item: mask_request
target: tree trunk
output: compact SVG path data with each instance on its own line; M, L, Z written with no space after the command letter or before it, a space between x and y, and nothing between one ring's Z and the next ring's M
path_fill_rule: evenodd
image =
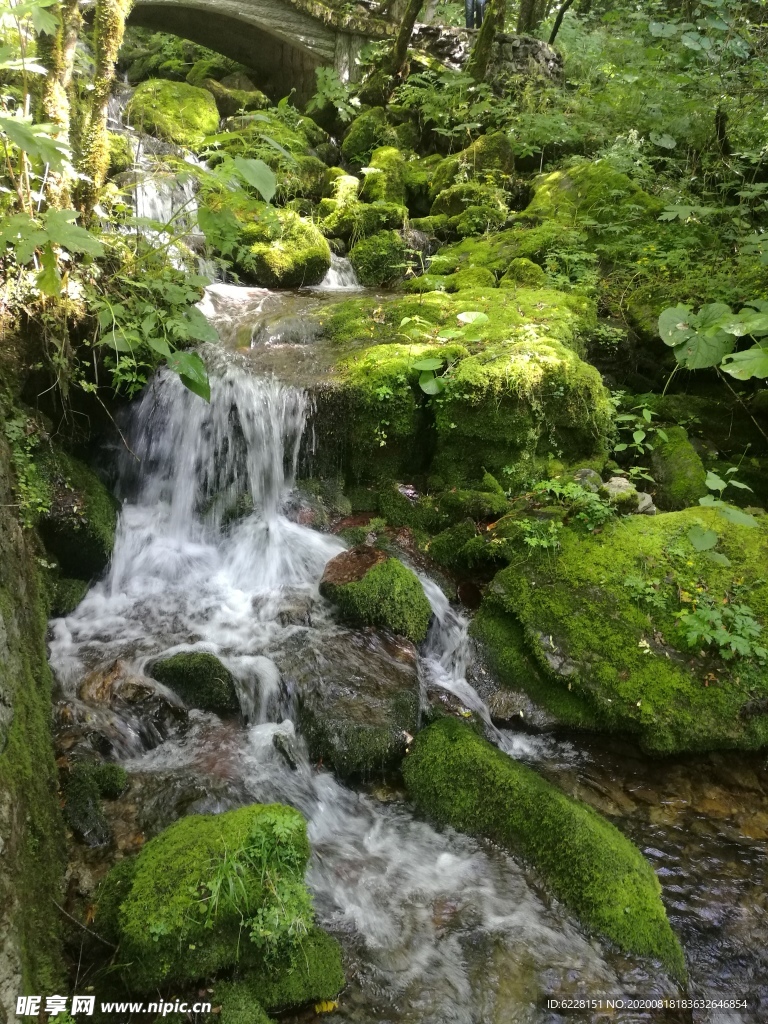
M521 0L520 5L517 26L517 34L524 34L532 32L536 26L536 11L537 5L536 0Z
M565 0L558 12L548 41L549 45L553 45L555 41L563 20L565 14L572 5L575 0Z
M42 35L38 37L38 57L49 71L43 82L41 102L45 119L58 127L60 136L71 144L71 89L75 52L82 21L77 0L64 0L56 9L60 19L59 29L54 36ZM71 176L50 173L47 180L47 203L59 209L71 204Z
M95 15L95 71L90 111L83 129L80 171L87 176L78 190L78 205L87 218L92 212L105 179L109 163L109 151L107 131L107 115L109 99L114 81L114 71L119 49L123 39L125 24L131 5L131 0L97 0Z
M467 65L467 70L476 81L480 82L485 79L492 57L493 47L497 33L503 31L506 17L506 0L488 0L485 16Z
M408 49L415 24L422 7L424 0L408 0L396 38L386 64L388 73L396 80L402 76L407 60Z

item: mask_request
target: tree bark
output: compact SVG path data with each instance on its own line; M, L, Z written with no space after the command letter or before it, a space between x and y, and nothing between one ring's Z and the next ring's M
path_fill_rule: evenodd
M75 52L82 21L77 0L64 0L55 8L61 22L57 32L52 36L40 35L37 45L39 58L49 72L44 79L41 101L43 113L48 122L58 127L60 137L71 144L71 90ZM63 209L71 203L71 175L49 173L47 181L47 201L49 205Z
M506 0L488 0L485 16L467 65L467 70L476 81L480 82L485 79L492 57L493 47L497 33L503 31L506 17Z
M97 0L95 15L95 70L90 110L83 129L80 169L87 177L78 190L78 204L84 216L89 217L95 206L109 166L109 151L107 129L107 113L118 53L123 39L126 19L130 10L131 0Z
M563 20L565 14L575 1L573 0L564 0L564 2L559 9L548 41L549 45L553 45L555 41Z
M422 7L424 0L408 0L407 5L397 35L387 62L387 71L395 80L402 76L407 60L408 49L415 24Z
M520 5L517 26L517 34L526 34L532 32L536 26L536 9L537 5L536 0L521 0Z

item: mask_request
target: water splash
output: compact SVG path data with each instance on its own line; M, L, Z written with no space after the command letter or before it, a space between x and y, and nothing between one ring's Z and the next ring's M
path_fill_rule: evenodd
M327 292L350 291L359 291L363 290L352 265L348 259L331 254L331 265L322 283L309 290Z

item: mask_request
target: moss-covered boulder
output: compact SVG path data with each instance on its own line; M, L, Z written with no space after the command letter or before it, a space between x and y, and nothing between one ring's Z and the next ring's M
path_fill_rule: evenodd
M389 556L381 550L363 544L335 556L326 566L320 584L320 592L336 606L342 618L353 625L369 625L387 629L416 643L425 639L431 615L431 609L418 577L397 559Z
M402 770L409 793L421 808L437 820L461 830L492 839L525 858L540 872L555 895L576 915L588 930L605 938L627 952L657 960L676 978L683 981L686 972L682 949L669 924L661 898L661 888L653 870L637 848L612 825L587 806L572 800L529 768L506 755L454 718L444 718L419 734Z
M476 178L500 186L508 181L514 170L515 158L508 136L503 131L482 136L461 152L446 158L436 166L431 178L431 192L433 200L442 190L449 188L459 180L471 180Z
M648 194L627 176L611 167L609 163L598 160L594 162L583 161L575 163L570 167L543 175L536 180L534 197L525 212L527 216L578 226L579 220L589 220L604 223L620 221L627 223L647 221L654 222L665 207L662 200Z
M521 285L534 288L544 287L546 283L546 276L542 268L531 260L525 257L517 257L511 261L507 270L499 282L499 287L511 287L516 288Z
M313 759L331 769L342 779L368 779L389 777L398 771L411 737L419 727L419 685L416 650L409 642L367 631L328 638L321 646L301 652L295 664L286 665L285 676L299 692L299 722Z
M655 502L660 509L667 511L679 510L697 504L699 499L709 493L706 483L706 471L699 455L688 438L687 431L681 426L666 428L666 440L657 437L651 457L651 469L655 483Z
M65 576L76 580L89 580L103 571L112 553L117 519L117 503L97 475L83 463L59 450L55 450L44 461L44 473L49 482L51 493L50 509L39 522L39 531L47 549L58 561Z
M202 87L212 95L215 101L217 109L221 117L230 117L241 112L248 112L265 109L271 105L271 101L264 93L257 89L242 89L228 87L221 82L208 78L203 80Z
M315 285L321 282L330 267L331 254L328 242L315 224L291 210L266 208L266 204L252 204L245 214L248 218L243 227L240 240L242 248L234 265L245 279L259 286L270 288L293 288Z
M384 146L374 150L366 170L362 193L362 197L369 201L378 200L394 203L402 206L406 205L405 157L396 146Z
M51 604L50 611L52 617L63 617L69 615L82 601L89 588L89 581L58 576L53 582L51 590Z
M397 140L393 128L389 125L384 108L374 107L358 115L347 128L341 148L342 156L351 166L360 167L367 166L375 149L387 145L396 144Z
M128 781L127 774L121 766L111 763L89 762L77 762L71 767L64 785L64 816L68 825L86 845L93 847L107 845L111 839L111 831L101 804L102 798L115 799L125 790Z
M366 286L373 287L391 284L405 276L408 252L407 247L400 234L392 229L375 234L356 243L350 251L349 257L360 283Z
M151 79L140 84L133 93L126 111L134 127L139 131L153 135L165 141L193 150L200 149L206 137L215 133L219 123L219 115L214 98L209 91L185 83L165 80Z
M231 674L214 655L201 652L180 653L153 663L150 669L151 675L176 693L188 706L223 715L239 714L240 708L235 683Z
M303 880L309 853L305 821L297 811L280 805L254 805L219 815L194 815L181 819L145 845L135 859L117 864L103 884L98 895L96 927L119 944L122 978L132 991L152 991L162 984L181 984L214 977L219 972L236 970L260 990L259 1002L267 1009L281 1009L318 999L332 998L344 983L338 945L314 926L311 900Z
M497 574L484 599L483 612L493 612L492 628L485 628L483 637L495 663L509 666L515 683L540 698L544 683L550 689L544 703L554 712L568 693L565 722L634 734L646 750L662 753L733 748L756 749L768 744L768 684L766 630L768 622L768 587L762 571L768 557L768 518L759 514L751 527L730 521L718 509L698 507L652 517L630 516L606 526L598 536L562 529L556 558L530 558L524 568L511 567ZM745 513L726 509L727 515L738 520ZM537 667L534 675L525 668L532 658ZM577 697L585 712L570 707Z

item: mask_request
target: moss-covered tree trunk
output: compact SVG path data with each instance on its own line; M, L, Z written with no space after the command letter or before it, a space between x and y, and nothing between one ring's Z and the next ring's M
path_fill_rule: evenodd
M537 27L538 5L537 0L521 0L518 17L517 28L518 34L530 33Z
M57 126L62 137L69 142L71 130L71 91L75 52L82 21L78 0L64 0L55 9L60 21L58 31L52 35L39 35L37 45L39 59L49 71L43 81L41 103L45 120ZM70 205L72 180L69 175L61 173L50 173L47 180L46 199L49 205L61 208Z
M82 135L80 169L87 177L78 190L78 205L86 218L90 215L98 199L99 192L104 182L109 162L109 152L107 130L107 115L109 99L114 81L114 71L125 28L125 22L131 7L131 0L97 0L95 15L95 69L90 111L84 126Z
M479 32L467 66L468 71L476 81L481 82L485 79L492 57L493 47L497 33L503 31L506 17L506 0L489 0L482 26Z

